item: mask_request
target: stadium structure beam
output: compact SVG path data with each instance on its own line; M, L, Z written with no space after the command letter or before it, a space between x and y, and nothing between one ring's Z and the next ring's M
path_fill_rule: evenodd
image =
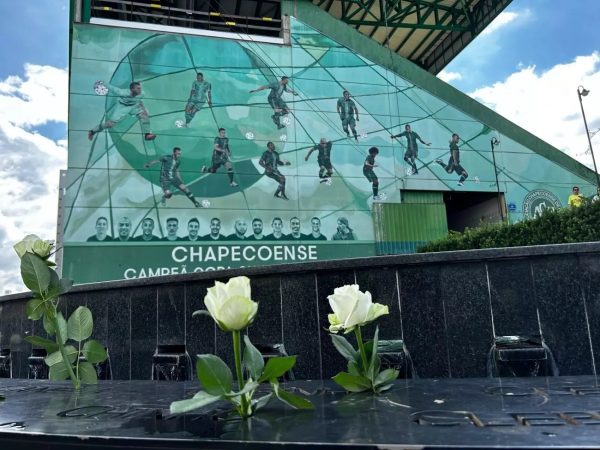
M442 5L437 1L417 0L341 0L341 20L350 25L358 26L386 27L395 29L399 28L465 32L466 31L473 31L473 22L469 8L468 0L460 0L453 6ZM322 0L319 5L326 3Z

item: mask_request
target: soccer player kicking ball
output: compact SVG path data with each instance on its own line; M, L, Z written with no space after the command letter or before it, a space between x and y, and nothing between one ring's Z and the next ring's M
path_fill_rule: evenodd
M294 90L288 87L289 79L287 76L283 76L279 82L270 83L248 92L253 93L270 88L270 92L268 96L268 102L275 112L271 117L278 129L284 128L286 126L280 122L280 118L287 115L290 111L289 108L283 99L283 93L286 92L290 93L295 96L298 95Z
M205 103L208 102L208 107L212 107L211 88L211 84L207 81L204 80L202 73L197 73L196 81L193 82L188 100L185 109L185 127L187 128L197 112L202 109Z
M458 145L460 138L458 134L454 133L451 139L449 144L450 150L450 157L447 165L442 160L438 159L435 162L442 166L449 174L453 172L457 173L460 177L457 186L463 186L468 174L464 168L460 164L460 153Z
M160 176L160 181L163 192L163 196L161 200L161 205L165 207L167 199L173 197L172 186L182 191L194 205L194 206L198 208L202 206L195 198L193 194L182 181L179 170L180 163L181 149L178 147L174 147L171 155L162 155L159 159L148 162L144 166L145 168L149 168L156 164L161 163Z
M408 163L412 168L412 174L418 174L418 170L415 161L418 155L418 149L417 140L425 145L430 146L431 144L424 141L422 139L417 133L411 130L411 126L407 124L405 127L405 131L399 134L390 136L392 139L405 136L407 140L407 149L404 156L404 161Z
M287 165L292 164L288 161L282 161L279 156L278 152L275 149L273 142L267 142L267 150L264 152L259 161L259 165L265 169L265 175L268 177L273 179L279 183L278 187L274 194L275 197L287 200L289 200L285 193L285 188L286 180L284 175L279 172L278 166Z
M94 128L88 131L88 139L92 140L95 134L105 129L109 129L128 116L136 116L140 122L144 139L148 141L156 139L156 135L150 131L150 122L148 113L142 101L143 97L141 83L137 82L130 83L129 90L123 89L98 81L95 85L95 89L98 91L116 94L119 98L117 102L114 106L108 113L106 122L101 123Z
M320 182L323 183L329 181L332 175L333 170L330 158L332 146L332 142L327 140L326 138L321 138L319 144L311 148L308 153L305 157L305 161L308 161L309 157L316 150L318 153L317 160L319 167L319 174Z
M234 180L234 173L232 164L230 160L231 154L229 147L228 139L225 135L226 131L224 128L219 128L219 136L215 137L212 159L212 166L208 169L205 165L201 169L201 173L216 173L220 166L225 166L229 179L229 183L231 187L237 187L238 185Z

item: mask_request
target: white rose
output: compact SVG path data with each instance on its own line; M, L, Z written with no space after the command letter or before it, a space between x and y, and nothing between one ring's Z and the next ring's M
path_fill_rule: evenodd
M37 236L32 234L33 235L28 235L22 240L13 246L14 249L19 257L22 258L27 252L35 254L42 258L46 258L52 253L53 243L50 241L45 241L41 239Z
M204 300L205 305L209 313L222 330L227 331L231 331L244 329L252 323L256 315L259 304L251 300L250 279L244 276L231 278L226 284L217 281L214 287L209 288Z
M343 330L347 333L351 331L357 326L362 326L372 321L381 316L389 313L388 306L372 302L370 291L361 292L358 285L354 284L336 288L333 295L328 296L329 303L334 313L327 316L330 323L329 331L333 333Z

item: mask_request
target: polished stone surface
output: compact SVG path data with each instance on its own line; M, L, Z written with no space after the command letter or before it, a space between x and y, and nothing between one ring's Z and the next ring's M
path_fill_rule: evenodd
M75 392L67 382L53 383L41 380L1 380L0 390L7 397L0 409L0 442L4 448L64 448L71 444L81 449L99 445L103 448L206 448L222 449L239 448L262 449L287 447L328 449L348 446L361 449L397 449L433 447L438 449L559 448L563 449L600 448L600 409L597 401L600 390L595 376L573 377L494 379L489 378L398 381L388 393L378 396L363 394L347 395L330 382L297 382L284 384L286 389L308 397L316 406L314 411L296 411L276 401L270 403L254 417L245 422L227 415L228 404L218 403L184 415L170 415L169 402L192 396L198 390L197 383L135 381L102 382Z

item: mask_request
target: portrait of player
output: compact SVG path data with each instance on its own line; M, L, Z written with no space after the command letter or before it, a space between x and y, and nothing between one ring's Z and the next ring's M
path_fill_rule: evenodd
M155 225L154 220L151 218L147 217L142 220L142 234L132 239L134 241L159 241L160 239L159 237L154 235L153 233Z
M188 222L187 227L188 231L188 235L182 240L193 241L199 241L200 239L199 233L200 225L199 220L195 218L191 218Z
M337 221L337 229L336 233L332 236L332 240L355 240L355 237L351 228L350 228L348 220L344 217L340 217Z
M105 129L109 129L128 116L136 116L140 122L143 136L145 140L153 140L157 136L150 131L150 122L148 113L143 103L142 84L138 82L131 82L128 89L122 89L100 81L95 84L108 89L108 93L117 95L119 98L117 102L107 114L107 120L88 131L88 139L92 140L95 134Z
M268 98L268 102L275 112L271 117L278 129L284 128L286 126L280 122L281 117L286 116L290 111L287 105L283 99L283 94L285 91L294 95L298 95L295 91L288 87L289 79L287 76L283 76L280 81L271 83L249 91L253 93L267 89L271 89Z
M415 132L411 130L411 127L408 123L405 127L405 131L399 134L390 136L392 139L400 137L406 137L407 141L407 147L406 151L404 155L404 161L411 165L412 170L412 174L418 174L418 170L415 161L418 155L418 149L417 140L423 144L429 146L432 144L424 141L423 141L421 137Z
M235 187L239 185L234 180L234 172L231 160L231 151L229 147L229 141L226 135L226 130L223 128L219 128L219 136L215 137L212 158L212 166L208 169L205 165L201 169L201 173L215 173L222 166L226 167L230 186Z
M129 241L130 237L131 229L132 224L130 219L126 217L121 217L118 222L118 235L115 241Z
M247 238L249 240L262 240L266 238L263 234L263 223L262 219L258 218L254 218L252 221L252 232L254 233Z
M179 221L177 218L171 217L166 219L166 223L167 235L161 240L166 241L177 241L181 240L176 233L178 233Z
M286 237L283 233L283 221L280 217L275 217L272 221L272 233L266 236L265 239L268 240L284 240L287 238Z
M265 175L270 178L274 179L278 183L278 187L275 191L274 196L288 201L288 198L285 193L286 179L284 175L280 173L278 167L291 164L290 162L281 160L278 153L275 149L275 145L270 140L267 144L267 150L262 155L259 161L259 165L265 169Z
M96 233L88 238L86 242L109 242L113 240L112 237L107 234L108 230L108 221L106 217L101 216L96 219L95 227Z
M307 239L310 240L327 240L326 236L322 234L320 230L321 226L321 220L317 217L312 217L311 220L311 233L307 235Z
M363 169L363 174L369 181L372 184L373 200L379 200L378 192L379 184L378 178L373 169L378 166L375 162L375 159L379 152L378 147L371 147L368 152L368 156L366 158L364 162Z
M230 234L227 238L229 240L245 240L246 236L245 235L247 231L247 224L246 220L242 218L235 219L234 228L234 233Z
M202 73L197 73L196 79L193 83L191 89L190 94L185 107L185 123L184 127L188 127L195 115L204 105L207 101L209 107L212 107L211 84L205 80Z
M460 176L457 186L463 186L464 182L468 176L468 174L465 169L461 166L460 161L460 153L458 145L460 138L458 134L454 133L451 139L449 144L450 150L450 156L447 165L442 160L438 159L435 162L442 166L446 171L446 172L450 174L454 172Z
M319 167L319 171L318 175L322 182L324 182L332 176L333 170L330 158L332 146L332 142L327 140L326 138L322 137L320 140L319 144L311 148L305 157L305 161L307 161L312 153L316 150L318 153L317 160Z
M359 121L359 114L354 101L350 99L350 95L348 91L344 89L343 96L337 100L337 111L341 120L342 127L347 136L350 137L349 126L356 142L358 142L358 137L356 129L356 122Z
M220 234L221 224L221 220L217 218L212 218L210 222L210 233L205 236L203 236L203 240L208 241L225 240L225 235Z
M165 207L167 199L172 197L173 193L173 188L176 188L183 192L189 200L193 203L196 208L201 207L201 205L195 198L193 194L182 181L179 169L180 165L181 151L180 147L174 147L171 155L163 155L158 159L150 161L144 165L145 168L149 168L156 164L160 163L160 181L163 192L163 195L161 199L161 205Z
M301 233L301 223L299 218L297 217L292 217L290 220L290 227L291 233L285 237L287 238L285 239L294 240L298 240L307 239L307 236Z

